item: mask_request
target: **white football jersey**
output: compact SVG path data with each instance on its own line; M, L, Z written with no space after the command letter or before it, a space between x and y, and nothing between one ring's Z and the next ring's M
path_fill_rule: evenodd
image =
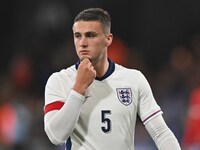
M120 65L114 63L110 61L110 66L107 72L104 77L100 78L96 78L93 82L89 87L86 93L86 98L82 106L79 118L74 130L70 137L71 139L71 149L76 150L134 150L134 141L135 127L137 115L141 118L141 120L145 125L149 120L163 113L160 108L157 104L154 98L149 84L144 76L140 71L132 69L128 69ZM58 100L65 102L75 82L77 70L78 65L77 64L53 74L50 78L56 77L58 82L54 82L57 80L48 81L48 87L51 87L52 92L46 92L51 94L46 95L45 105L52 103ZM46 113L52 109L48 109Z

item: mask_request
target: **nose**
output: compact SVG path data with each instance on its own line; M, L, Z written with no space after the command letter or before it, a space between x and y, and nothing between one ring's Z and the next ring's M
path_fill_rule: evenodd
M87 47L88 46L87 39L84 37L82 37L80 41L80 46L83 47Z

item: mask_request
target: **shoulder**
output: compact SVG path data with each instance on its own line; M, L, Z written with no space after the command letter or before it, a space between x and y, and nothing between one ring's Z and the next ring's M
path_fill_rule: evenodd
M60 70L60 71L52 73L48 79L47 81L47 85L51 83L57 83L63 80L65 80L69 78L70 79L71 79L75 76L76 72L75 65L73 65L65 69Z
M114 79L116 80L120 80L128 84L133 85L136 87L140 86L141 84L146 83L146 78L140 70L124 67L124 66L116 64L115 67L115 72L113 76Z
M118 64L115 64L116 70L115 68L116 72L117 73L118 73L122 75L131 77L131 78L135 77L133 78L141 78L139 77L143 76L142 72L139 70L131 68L128 68Z

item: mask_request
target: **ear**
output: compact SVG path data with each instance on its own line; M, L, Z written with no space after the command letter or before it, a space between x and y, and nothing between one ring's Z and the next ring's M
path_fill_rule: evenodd
M111 33L107 35L106 40L106 46L110 46L112 42L113 38L113 35Z

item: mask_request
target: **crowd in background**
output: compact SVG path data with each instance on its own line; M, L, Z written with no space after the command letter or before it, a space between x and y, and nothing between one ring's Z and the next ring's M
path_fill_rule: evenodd
M47 79L53 72L58 71L71 65L77 62L77 59L73 43L73 37L71 29L73 15L80 9L91 6L84 3L76 8L71 8L72 2L67 3L62 1L56 2L51 2L44 1L40 2L28 2L24 1L25 5L22 2L16 6L12 5L12 11L10 20L19 20L11 25L6 25L8 30L1 32L10 35L10 38L4 36L8 42L2 44L1 49L3 49L1 53L0 90L0 150L63 150L63 146L54 146L48 139L44 131L44 123L43 119L44 115L43 109L44 103L44 90ZM140 33L135 29L129 30L124 33L118 33L116 22L121 20L114 20L115 24L113 23L114 40L108 51L109 57L115 62L130 68L134 68L139 70L145 75L149 82L156 100L164 112L163 116L170 128L174 133L184 150L196 150L200 149L200 130L198 129L200 124L200 29L200 25L195 31L191 30L183 40L172 44L166 50L159 47L159 50L150 52L145 48L152 45L147 42L146 47L138 46L136 42L131 42L137 39L135 38L131 39L133 33ZM135 146L136 150L154 150L155 146L141 122L137 120ZM95 4L103 7L103 1L97 0ZM129 40L123 37L125 33L128 36ZM114 16L115 12L113 10L110 14ZM88 2L94 4L93 0ZM29 7L34 4L33 8ZM21 12L18 8L22 8ZM17 14L14 13L18 10ZM26 20L28 16L29 20Z

